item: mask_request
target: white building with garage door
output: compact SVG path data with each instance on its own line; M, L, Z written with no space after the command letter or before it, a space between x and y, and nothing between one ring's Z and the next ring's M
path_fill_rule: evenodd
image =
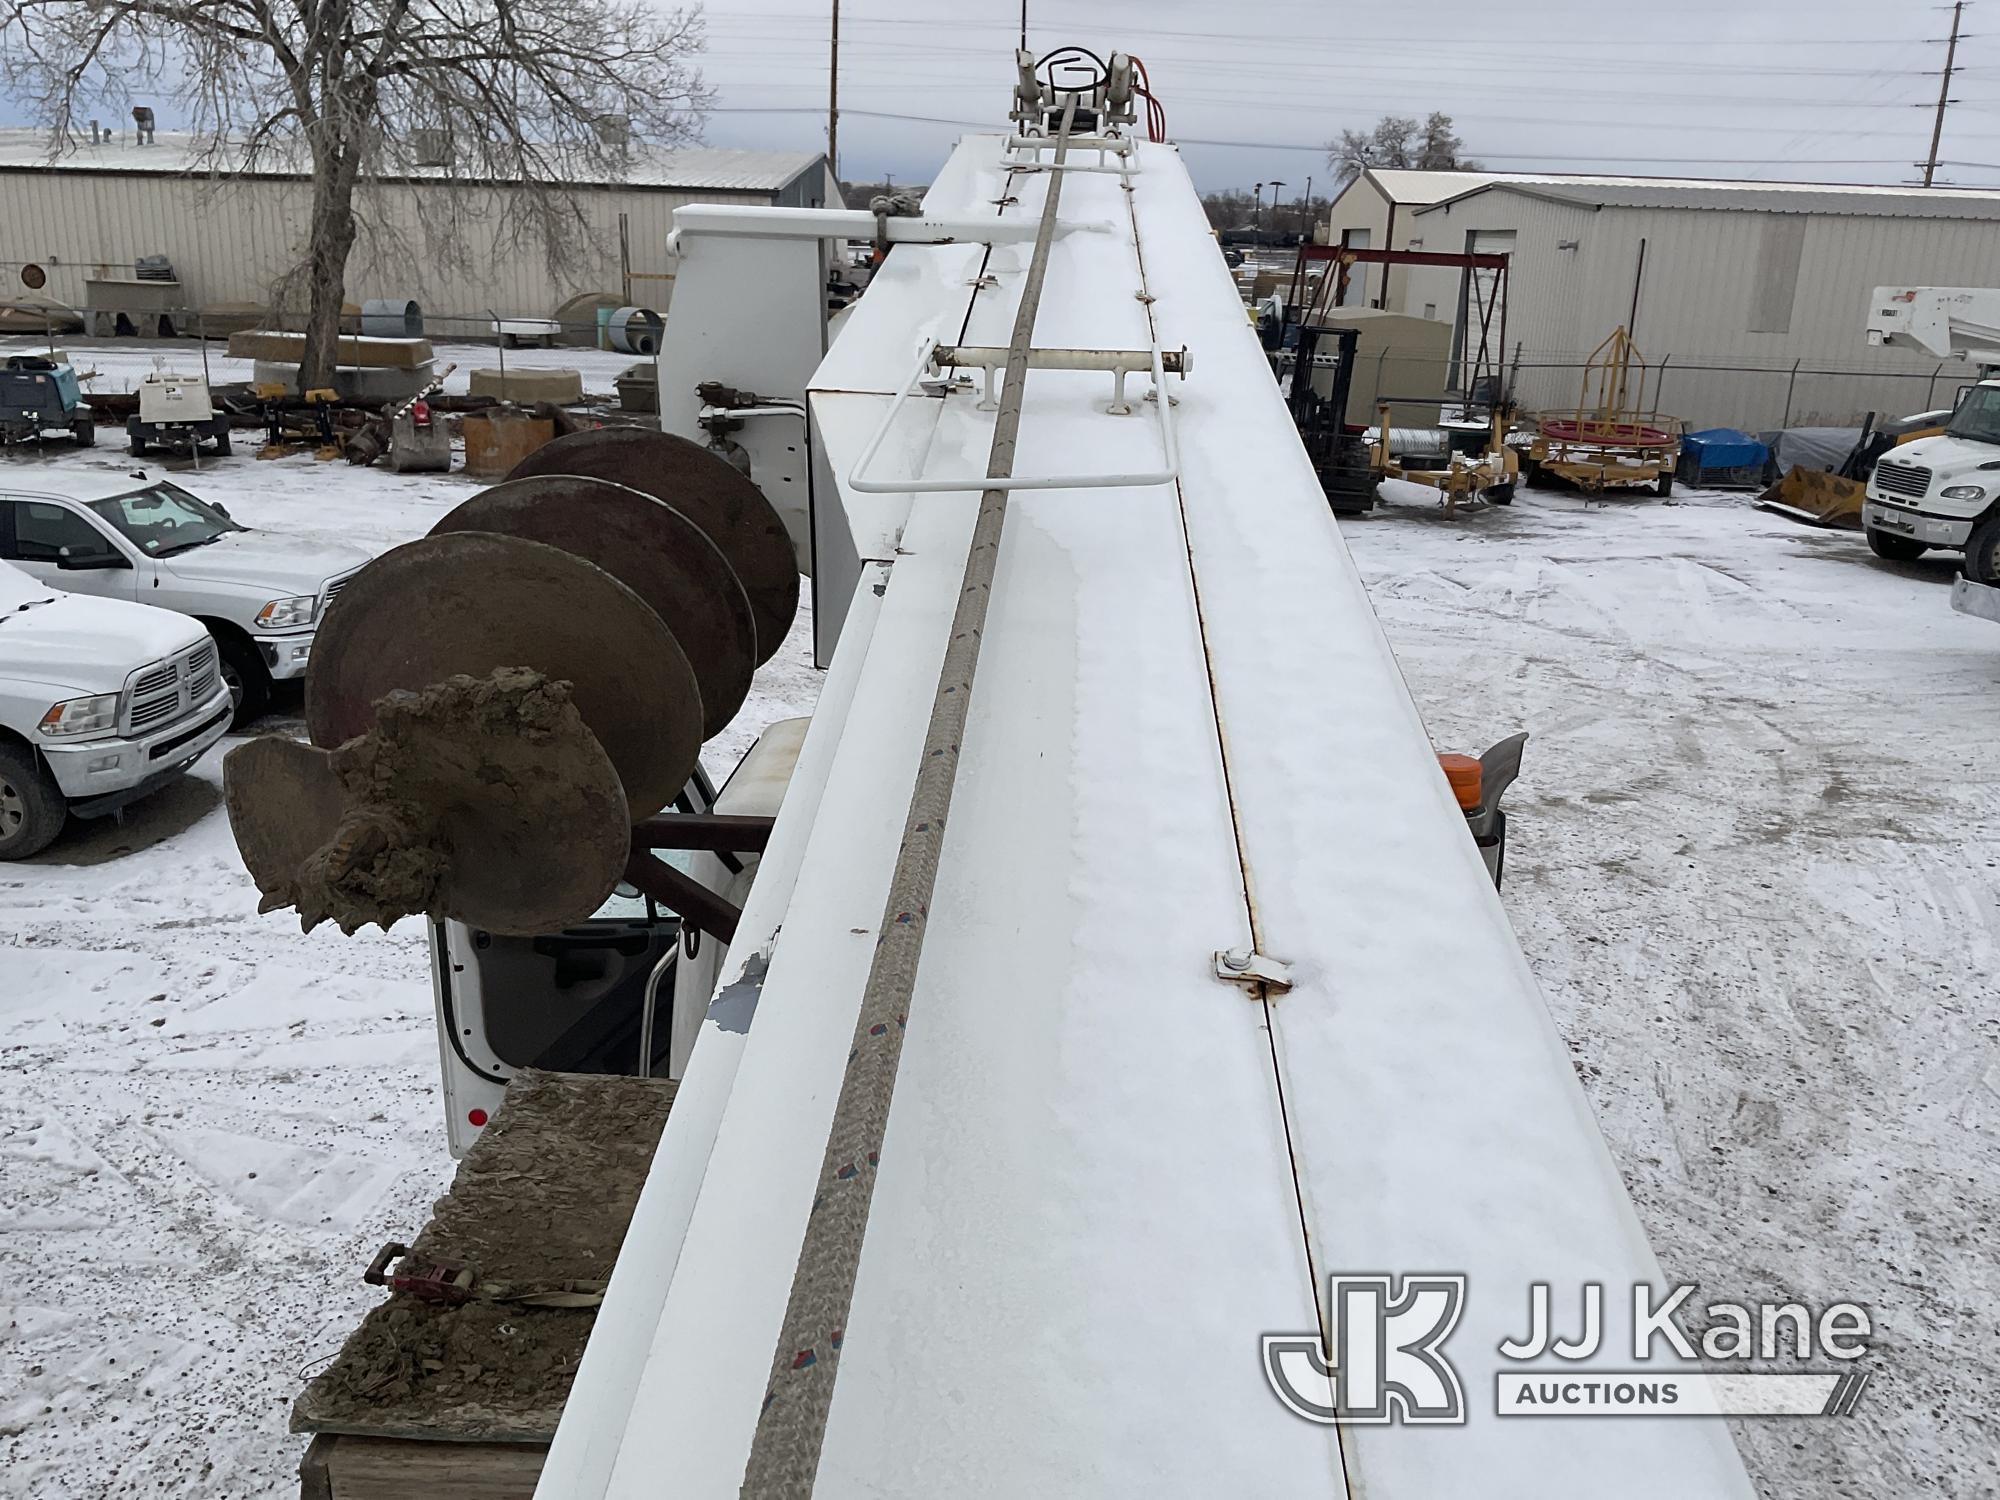
M1529 408L1577 406L1585 360L1618 325L1627 324L1654 371L1647 400L1699 427L1725 425L1756 431L1786 426L1858 424L1868 411L1898 416L1949 404L1972 369L1906 352L1868 347L1864 332L1869 293L1883 284L2000 285L2000 191L1616 177L1368 170L1336 197L1320 237L1354 246L1510 254L1504 350L1517 400ZM1433 268L1355 268L1348 300L1455 323L1455 349L1463 343L1467 273Z

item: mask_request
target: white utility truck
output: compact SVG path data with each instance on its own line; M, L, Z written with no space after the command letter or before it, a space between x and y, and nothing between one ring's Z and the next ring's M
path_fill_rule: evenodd
M231 699L218 671L218 650L199 624L170 612L128 602L66 594L0 562L0 861L26 858L54 841L71 813L86 817L109 813L173 780L225 733L231 719Z
M692 440L725 432L796 540L827 677L702 1015L672 1108L535 1494L542 1500L693 1496L1218 1495L1746 1500L1752 1491L1724 1426L1710 1417L1529 1422L1494 1415L1500 1346L1529 1283L1657 1284L1660 1272L1330 513L1177 150L1138 125L1132 63L1070 51L1021 59L1013 117L959 142L912 217L724 204L677 208L675 334L659 356L661 426ZM1470 1277L1453 1347L1467 1418L1443 1433L1303 1421L1272 1394L1258 1336L1292 1328L1324 1341L1328 1275L1419 1266ZM871 285L830 336L823 309L827 255L856 235L886 250ZM1606 1351L1632 1340L1607 1298Z
M1966 576L1981 586L2000 583L2000 377L2000 289L1929 287L1875 288L1866 325L1870 345L1920 350L1938 358L1965 361L1979 368L1982 378L1962 391L1944 434L1901 445L1879 461L1867 487L1862 519L1871 550L1884 558L1909 561L1931 548L1964 552Z
M299 678L306 669L318 620L347 579L370 560L370 553L350 546L288 538L242 526L223 509L166 480L135 483L129 476L122 483L69 495L0 485L0 557L41 582L68 592L143 603L190 616L213 636L239 724L261 712L273 681Z
M708 203L675 209L675 332L658 356L660 428L570 434L346 586L312 665L308 745L262 738L232 752L224 777L238 846L266 901L348 929L430 912L456 1140L494 1107L454 1070L638 1056L678 1085L536 1485L538 1500L995 1496L1354 1496L1383 1500L1749 1500L1753 1492L1701 1368L1643 1331L1666 1283L1467 826L1486 771L1437 758L1139 63L1068 48L1018 57L1012 110L954 148L914 214ZM1506 1354L1531 1288L1570 1308L1595 1288L1590 1336L1539 1373L1607 1394L1671 1378L1680 1414L1516 1421ZM810 722L772 726L712 802L695 768L794 625L799 571L809 571L822 686ZM827 266L857 236L879 251L868 292L829 322ZM1399 1277L1425 1344L1341 1307L1358 1279L1382 1307ZM477 1268L417 1264L396 1296L477 1297ZM638 566L708 540L715 583L659 581ZM364 736L375 776L343 778L331 757ZM620 878L648 904L612 917ZM1392 1400L1435 1436L1388 1422ZM396 1492L437 1492L412 1470Z

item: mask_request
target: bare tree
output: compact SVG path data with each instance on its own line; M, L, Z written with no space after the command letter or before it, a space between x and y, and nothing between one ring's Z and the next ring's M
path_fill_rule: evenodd
M1412 117L1384 116L1371 131L1343 130L1339 139L1328 147L1328 163L1336 169L1337 181L1344 183L1370 167L1440 170L1478 170L1479 163L1463 158L1464 143L1454 130L1451 116L1435 111L1422 123Z
M696 138L709 95L691 61L704 42L699 6L664 11L643 0L0 0L0 79L51 128L53 152L69 149L75 121L98 104L122 109L138 90L175 101L198 143L198 167L213 175L261 170L309 173L312 207L289 286L302 282L308 298L301 386L328 384L335 360L346 269L361 224L357 201L406 179L436 184L412 195L421 233L407 254L462 255L466 221L496 211L491 184L508 184L506 236L538 235L553 266L573 253L587 225L572 184L623 181L631 142L668 147ZM393 214L367 214L369 225L393 233Z
M1480 169L1480 163L1464 156L1464 142L1455 132L1452 117L1441 112L1432 112L1425 121L1418 147L1416 166L1428 170L1476 171Z

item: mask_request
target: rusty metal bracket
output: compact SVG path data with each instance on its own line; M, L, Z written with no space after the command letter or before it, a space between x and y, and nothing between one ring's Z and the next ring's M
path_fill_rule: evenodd
M686 926L714 936L726 944L733 942L742 911L738 907L650 853L635 847L623 873L627 883L679 915Z
M768 816L672 813L641 821L633 829L634 847L737 853L762 852L767 846L775 820Z

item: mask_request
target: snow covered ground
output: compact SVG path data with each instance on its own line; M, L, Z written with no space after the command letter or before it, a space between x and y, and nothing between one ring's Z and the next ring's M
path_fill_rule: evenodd
M1806 529L1719 494L1585 506L1578 496L1525 491L1516 506L1447 522L1432 503L1401 504L1343 527L1439 748L1475 750L1517 727L1533 732L1511 810L1505 901L1670 1281L1698 1281L1707 1300L1861 1301L1876 1310L1875 1381L1850 1419L1737 1423L1738 1446L1769 1497L1991 1496L2000 1491L2000 1355L1993 1340L2000 1285L1990 1238L2000 1214L2000 984L2000 785L1991 773L2000 731L2000 628L1950 612L1951 559L1883 564L1857 534Z
M1999 791L1987 770L2000 721L2000 630L1948 611L1949 564L1883 565L1852 535L1808 531L1713 494L1585 507L1578 498L1527 492L1515 506L1451 520L1409 497L1343 527L1440 748L1477 749L1520 726L1534 733L1512 808L1506 901L1668 1273L1721 1297L1870 1302L1884 1332L1875 1385L1851 1419L1742 1425L1738 1439L1767 1496L1990 1495L1997 1368L1990 1227L2000 1215L2000 1011L1994 985ZM259 917L220 810L219 756L175 789L0 872L0 1495L290 1497L301 1440L285 1432L289 1400L377 1295L358 1276L381 1241L414 1233L448 1179L420 935L301 936L287 913ZM313 461L233 459L187 481L250 524L388 546L419 534L472 488L461 476L401 477ZM763 722L808 709L816 690L803 622L713 756L726 767ZM129 466L114 452L9 453L4 473L37 489Z
M381 1242L412 1238L449 1181L423 935L415 922L346 939L329 926L306 937L288 911L260 916L221 808L221 757L229 737L180 784L130 809L124 821L79 824L36 860L0 866L0 1495L65 1500L295 1496L301 1440L287 1434L288 1408L309 1368L330 1356L378 1294L359 1275ZM381 550L415 537L479 487L462 476L398 476L305 458L241 459L156 464L251 526L341 539ZM761 671L741 719L707 748L711 772L726 772L767 722L809 711L817 692L807 608L781 652ZM54 445L0 455L6 480L37 490L130 471L133 461L105 448L78 452ZM295 688L261 728L302 731Z

